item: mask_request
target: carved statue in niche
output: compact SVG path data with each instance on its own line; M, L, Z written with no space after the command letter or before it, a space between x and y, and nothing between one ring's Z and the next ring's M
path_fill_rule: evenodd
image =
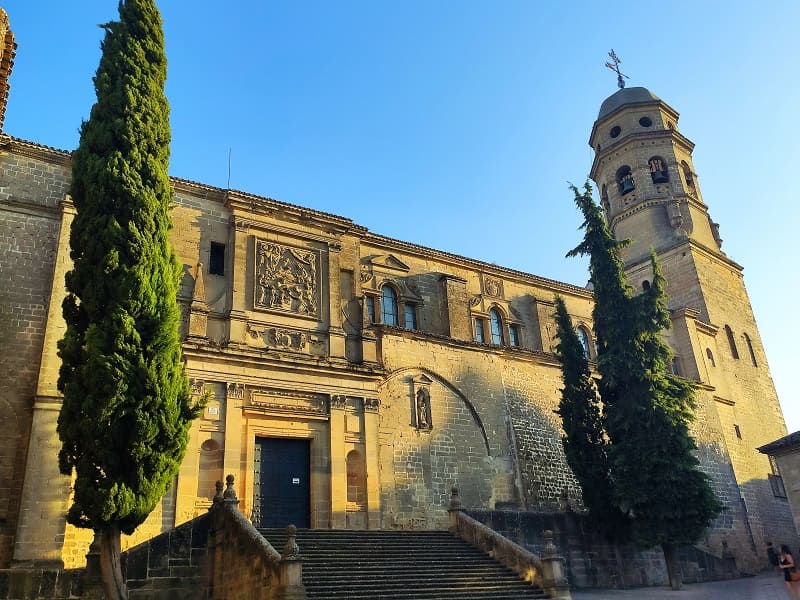
M430 397L428 389L424 388L419 388L416 393L416 414L417 428L423 430L428 430L432 428L431 416Z
M318 281L317 254L313 251L293 248L266 241L258 240L256 247L255 288L255 307L318 317L319 304L318 297L319 285Z

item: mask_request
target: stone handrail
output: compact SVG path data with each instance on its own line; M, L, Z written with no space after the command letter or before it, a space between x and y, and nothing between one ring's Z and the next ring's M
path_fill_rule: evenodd
M255 600L305 600L306 595L302 580L302 560L295 540L297 528L290 524L288 529L289 539L282 555L273 547L244 516L238 509L238 500L233 489L233 475L227 475L227 490L222 494L222 482L217 482L217 494L210 510L212 517L212 535L209 546L212 598L219 600L237 599L244 597Z
M517 573L524 581L538 586L554 600L571 600L568 582L564 576L563 558L557 555L555 547L552 542L552 531L545 531L545 556L541 558L519 545L496 532L463 512L457 490L454 486L449 510L450 520L450 532L464 540L471 545L485 552L502 564Z

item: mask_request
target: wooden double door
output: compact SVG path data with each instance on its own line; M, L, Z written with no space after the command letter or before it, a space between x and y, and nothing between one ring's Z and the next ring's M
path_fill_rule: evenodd
M283 528L291 524L304 528L310 527L310 439L256 438L255 448L254 501L254 524L259 527L276 528Z

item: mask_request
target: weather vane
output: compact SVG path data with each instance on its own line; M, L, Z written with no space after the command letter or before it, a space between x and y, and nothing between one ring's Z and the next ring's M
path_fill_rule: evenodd
M620 89L624 89L625 85L623 78L629 79L630 78L619 70L619 65L621 61L617 56L612 48L608 55L612 59L613 63L607 61L605 64L606 67L616 72L618 77L618 85Z

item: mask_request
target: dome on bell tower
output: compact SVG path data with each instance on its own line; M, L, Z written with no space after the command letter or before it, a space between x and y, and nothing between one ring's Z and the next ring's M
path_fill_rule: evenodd
M610 96L602 103L597 120L601 120L623 106L628 106L637 104L657 102L661 99L644 87L631 87L629 88L622 88Z

